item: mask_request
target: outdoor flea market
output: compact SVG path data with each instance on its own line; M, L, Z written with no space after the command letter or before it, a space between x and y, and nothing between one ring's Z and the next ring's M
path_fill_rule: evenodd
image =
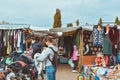
M51 54L57 54L59 58L58 62L59 61L57 65L55 65L56 68L61 65L68 65L71 69L70 73L72 73L77 74L76 78L71 80L120 80L120 33L119 26L115 25L111 25L109 24L103 25L99 24L90 26L82 26L72 27L56 28L44 29L30 25L22 24L8 24L4 25L0 25L0 80L47 80L45 76L47 76L49 71L45 66L50 65L52 65L57 62L55 61L53 64L52 59L53 58L57 60L53 55L52 56L47 52L51 50ZM54 47L54 49L51 48L51 46L45 44L52 44L52 47ZM62 69L58 71L60 71L64 68L59 68ZM57 72L56 70L57 74L60 74ZM56 79L52 79L50 80L54 80ZM52 43L49 42L52 41ZM40 79L37 78L40 77Z

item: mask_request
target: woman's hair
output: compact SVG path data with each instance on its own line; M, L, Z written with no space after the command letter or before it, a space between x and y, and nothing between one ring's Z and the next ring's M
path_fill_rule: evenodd
M46 41L48 41L52 43L53 41L53 37L51 36L47 36L46 39Z
M40 40L39 36L35 36L34 39L35 40L37 41L35 42L39 42Z
M48 41L54 45L58 46L57 45L57 41L55 40L56 39L51 36L46 36L45 38L45 42Z

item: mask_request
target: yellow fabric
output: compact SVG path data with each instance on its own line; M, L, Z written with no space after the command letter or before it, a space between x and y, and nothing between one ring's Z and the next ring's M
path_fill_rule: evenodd
M9 40L10 30L8 33L8 38L7 49L7 54L10 54L10 44Z

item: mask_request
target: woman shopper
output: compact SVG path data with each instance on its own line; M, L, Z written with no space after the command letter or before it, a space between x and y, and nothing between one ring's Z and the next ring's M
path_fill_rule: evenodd
M77 68L79 57L77 57L81 55L79 55L79 51L76 45L74 45L73 48L74 48L72 58L74 65L72 72L77 72Z
M45 44L46 44L47 48L44 49L41 53L40 56L36 59L40 61L45 61L45 72L46 72L47 80L56 80L56 67L52 65L52 62L51 61L53 60L53 57L54 57L54 52L52 50L53 49L54 51L58 51L58 47L56 45L54 45L54 43L55 42L54 39L52 38L52 36L46 36L44 40L45 40ZM50 47L52 47L50 48ZM51 48L53 48L51 49Z

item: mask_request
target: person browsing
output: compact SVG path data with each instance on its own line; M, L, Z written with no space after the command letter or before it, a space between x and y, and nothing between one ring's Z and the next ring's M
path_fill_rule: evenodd
M37 59L40 61L45 61L45 70L47 78L47 80L56 80L56 70L57 70L55 66L53 66L51 61L49 60L53 60L54 54L54 52L48 47L52 47L51 48L55 50L53 51L58 51L58 47L55 45L54 44L55 41L52 36L46 36L44 40L45 40L45 43L47 47L42 51L40 55Z

